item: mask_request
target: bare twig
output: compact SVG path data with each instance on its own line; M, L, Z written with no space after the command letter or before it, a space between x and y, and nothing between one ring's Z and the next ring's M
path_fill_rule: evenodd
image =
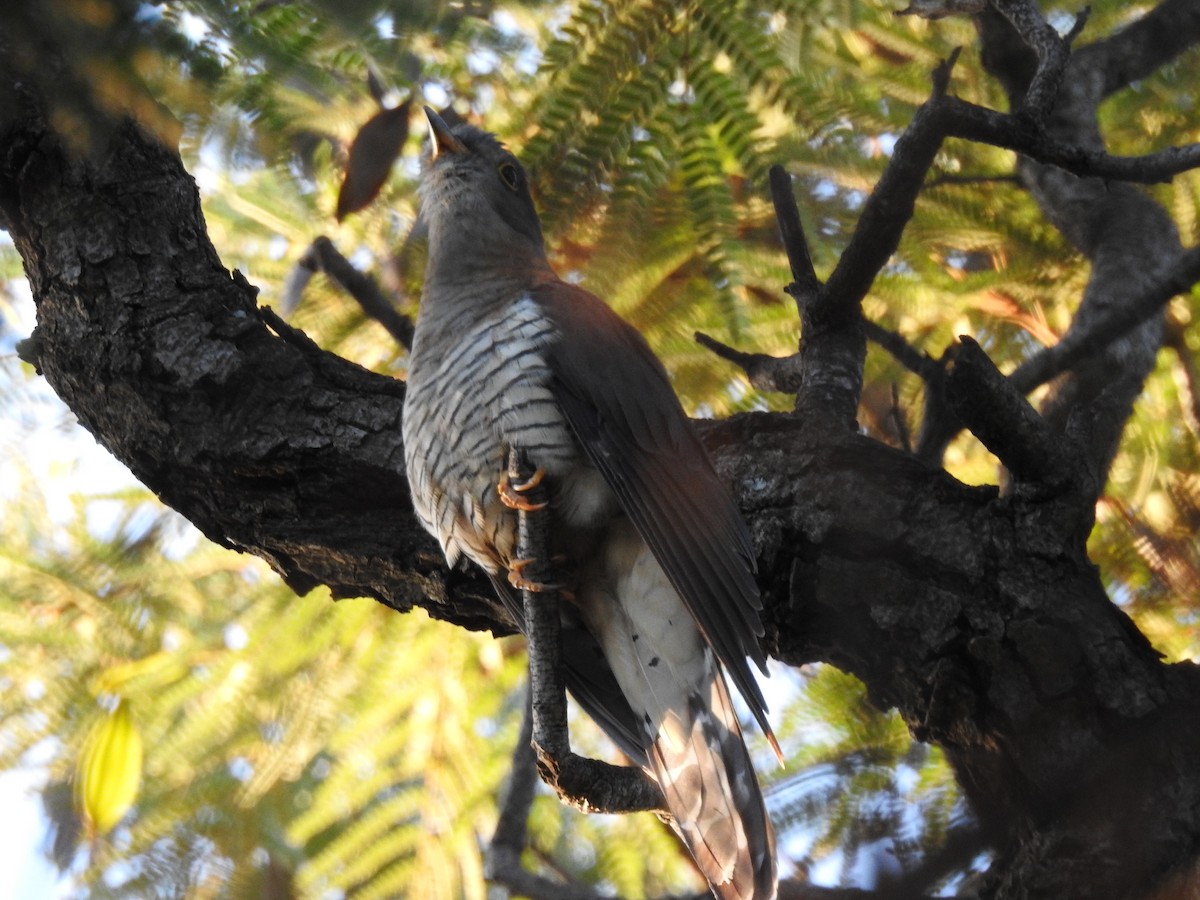
M781 238L788 256L793 282L785 290L802 305L815 298L821 286L815 272L793 190L791 177L782 166L774 165L769 172L770 189L776 217L780 230Z
M1001 113L952 97L945 97L940 108L940 119L946 135L988 144L1017 152L1038 162L1057 166L1078 175L1149 184L1169 181L1175 175L1200 166L1200 144L1187 144L1136 157L1114 156L1100 150L1089 149L1074 143L1065 143L1049 136L1033 121L1018 116Z
M744 371L752 385L760 391L796 394L801 384L800 359L798 354L786 357L776 357L765 354L743 352L727 345L701 332L695 332L694 339L718 356L736 364Z
M340 253L328 238L321 236L314 240L310 251L318 269L357 301L367 316L381 324L405 349L411 350L414 326L410 319L396 311L392 303L381 291L375 281L358 270Z
M865 320L863 325L867 338L880 346L888 352L909 371L927 381L940 377L941 370L938 363L923 351L917 350L900 335L883 327L873 321Z
M663 809L663 799L657 784L639 769L612 765L576 755L570 750L565 685L561 663L561 642L557 592L549 584L549 578L540 578L548 586L542 590L521 590L528 646L532 716L532 742L537 755L538 772L565 802L585 812L626 812ZM541 509L519 510L518 555L521 559L540 561L548 560L547 517ZM535 472L515 447L509 453L509 479L516 484L529 484ZM544 485L534 485L522 494L530 507L547 501ZM544 572L535 574L536 561L524 569L529 580L537 580Z

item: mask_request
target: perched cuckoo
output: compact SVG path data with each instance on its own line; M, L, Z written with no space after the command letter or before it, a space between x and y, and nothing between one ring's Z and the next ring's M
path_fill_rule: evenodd
M769 737L765 703L746 657L765 670L753 547L746 527L684 413L662 366L641 336L595 296L556 277L546 258L541 229L521 164L492 135L466 124L451 128L428 108L434 152L420 184L422 214L428 225L428 265L409 366L403 426L407 472L416 511L453 566L464 555L486 570L518 625L524 620L519 595L526 561L517 558L517 513L522 485L508 484L505 475L508 448L521 449L548 490L554 566L561 582L565 676L571 693L621 748L659 782L677 830L719 898L765 900L776 893L774 838L722 670L729 675Z

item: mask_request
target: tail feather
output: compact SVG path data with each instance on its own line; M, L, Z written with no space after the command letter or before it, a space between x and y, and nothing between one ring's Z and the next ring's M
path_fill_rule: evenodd
M633 527L612 527L602 556L582 578L576 606L587 630L596 638L638 728L646 766L662 789L674 825L720 900L773 900L776 894L774 839L762 797L719 661L673 586ZM600 716L601 725L608 727L611 716Z
M675 827L717 895L724 900L768 900L775 897L776 882L774 837L754 771L721 672L715 671L710 698L691 695L683 718L664 723L650 751L650 768L662 788Z

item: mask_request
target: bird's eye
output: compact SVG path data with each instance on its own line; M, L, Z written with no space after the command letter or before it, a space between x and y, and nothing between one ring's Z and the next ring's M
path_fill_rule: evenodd
M508 161L500 163L498 167L498 174L507 187L515 192L518 189L519 179L517 166L513 163Z

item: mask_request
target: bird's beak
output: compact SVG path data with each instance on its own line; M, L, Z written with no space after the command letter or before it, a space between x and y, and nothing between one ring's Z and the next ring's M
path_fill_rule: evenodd
M424 106L424 111L428 120L432 150L432 158L436 159L441 153L466 153L467 149L463 142L454 136L446 122L432 109L428 106Z

